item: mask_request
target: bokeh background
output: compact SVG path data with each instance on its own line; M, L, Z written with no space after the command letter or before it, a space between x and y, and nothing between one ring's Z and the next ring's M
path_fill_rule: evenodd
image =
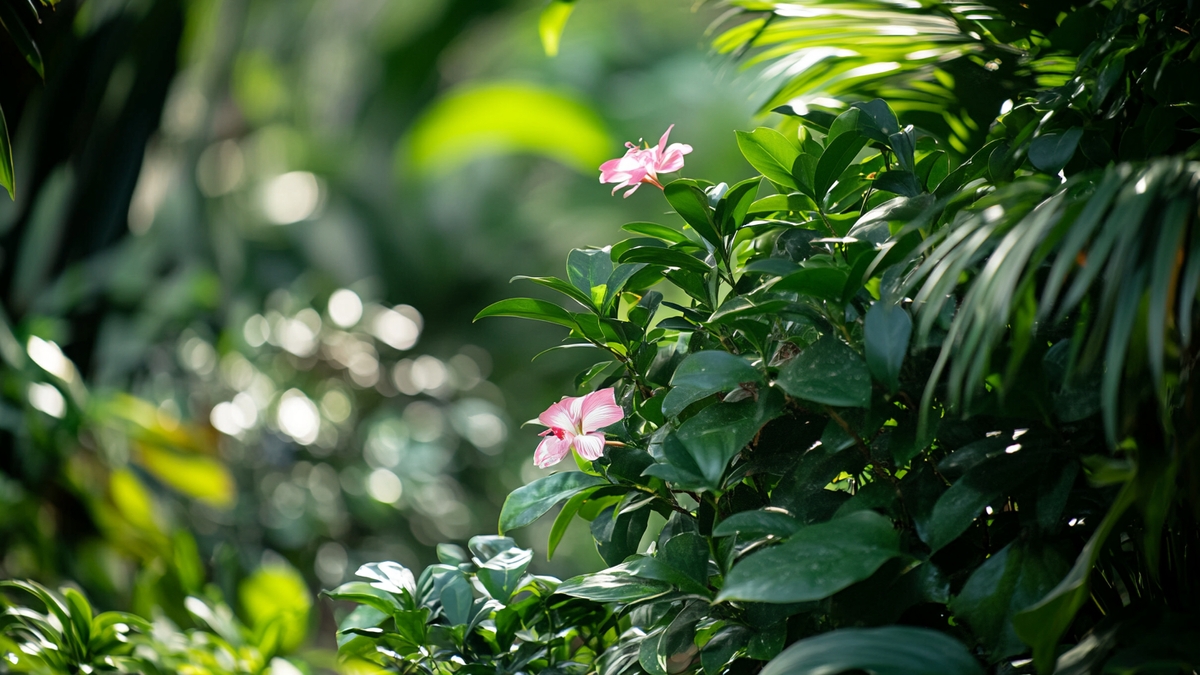
M0 199L0 358L0 578L76 579L100 605L172 612L182 596L207 579L235 598L239 582L265 563L295 570L311 590L334 587L367 561L394 560L418 568L435 560L434 545L492 532L506 493L541 474L531 463L537 430L520 426L571 389L576 374L602 359L586 350L561 350L530 360L565 337L559 330L511 318L471 322L477 310L508 295L546 296L513 275L561 275L569 248L616 243L623 222L664 218L665 202L649 187L623 200L598 183L596 166L641 137L653 141L672 123L674 140L695 145L684 173L729 182L751 175L737 151L732 130L753 127L752 81L707 48L705 32L719 8L686 0L595 0L578 3L556 58L547 58L538 39L539 0L63 0L38 23L23 17L46 62L43 82L8 40L0 44L1 102L15 151L16 199ZM601 567L585 529L577 524L552 561L538 557L534 570L564 576ZM548 522L516 534L543 554Z

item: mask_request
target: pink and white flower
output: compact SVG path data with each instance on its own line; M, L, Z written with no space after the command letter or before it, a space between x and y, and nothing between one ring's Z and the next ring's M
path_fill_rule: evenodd
M627 187L631 188L623 195L627 198L643 183L648 183L660 188L664 186L658 181L658 174L679 171L684 165L684 156L694 150L690 145L677 143L667 145L669 135L674 125L672 124L661 137L658 146L640 148L632 143L626 143L627 151L623 157L607 161L600 166L600 183L617 183L613 190L614 195L618 190Z
M594 460L602 456L605 445L605 434L598 430L624 419L624 412L615 400L615 392L611 387L579 397L565 397L538 416L538 422L549 428L540 435L544 437L534 454L534 464L540 468L545 468L560 462L573 447L583 459Z

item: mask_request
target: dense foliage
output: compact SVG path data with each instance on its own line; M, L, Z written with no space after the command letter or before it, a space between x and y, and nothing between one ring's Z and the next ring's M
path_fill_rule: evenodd
M1165 1L1025 5L735 2L752 16L724 34L717 44L801 64L816 40L846 41L832 57L796 68L768 105L787 117L778 127L737 134L742 153L763 176L731 185L684 178L665 184L664 197L682 222L625 224L633 239L570 253L566 278L525 279L568 296L578 310L530 297L501 301L480 313L548 321L571 330L566 347L592 347L608 357L575 380L580 389L613 387L627 414L602 458L533 482L510 495L500 519L501 533L529 524L561 502L548 549L576 516L586 519L609 569L561 582L522 576L531 552L481 543L473 561L429 568L417 585L390 595L351 585L333 593L371 606L347 619L345 653L370 654L359 638L378 641L380 663L423 666L430 654L473 671L726 672L841 672L978 672L984 663L1005 671L1191 670L1195 665L1198 470L1189 376L1200 257L1195 252L1198 195L1195 8ZM836 109L828 96L864 97L909 87L894 109L879 98ZM648 549L639 548L651 511L668 520ZM461 574L473 574L482 597L472 595ZM590 615L584 612L565 598L596 602ZM493 604L487 620L466 609Z
M630 238L609 246L571 251L566 278L520 278L567 297L573 309L536 297L500 301L479 314L537 319L570 330L563 348L597 351L604 359L575 378L576 389L615 393L625 419L604 429L609 441L602 457L527 484L507 497L496 535L438 548L439 562L416 575L396 562L371 563L329 596L358 604L342 619L337 644L346 664L404 672L527 673L901 673L1184 671L1200 665L1196 585L1200 476L1190 377L1200 265L1200 146L1196 144L1200 15L1191 3L1148 0L1093 2L782 2L735 0L716 48L767 68L776 127L737 133L737 146L760 176L732 184L656 178L677 220L626 224ZM141 618L93 612L79 592L14 583L0 632L8 659L0 671L290 672L288 637L310 609L282 567L248 578L238 588L251 625L240 626L214 586L203 585L181 536L171 572L189 616ZM552 555L574 518L585 520L607 569L564 580L528 573L534 554L506 536L559 506L546 551ZM558 0L543 19L543 40L551 51L574 2Z

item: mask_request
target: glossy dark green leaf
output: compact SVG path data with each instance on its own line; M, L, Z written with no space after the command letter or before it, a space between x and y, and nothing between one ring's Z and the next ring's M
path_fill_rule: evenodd
M669 583L637 577L628 570L631 563L625 563L593 574L586 574L568 579L558 586L555 593L601 602L629 602L651 598L666 593L672 589Z
M1032 541L1019 541L1011 544L991 556L973 572L950 606L954 613L966 621L988 651L991 661L995 662L1024 652L1027 648L1017 635L1012 624L1012 616L1039 600L1056 585L1069 570L1070 564L1055 548Z
M585 293L573 285L555 277L534 277L519 275L512 278L511 281L515 281L520 280L529 281L564 294L578 302L586 308L593 308L595 305L589 293Z
M892 148L901 171L911 174L915 172L915 130L911 124L903 130L890 135L889 143Z
M609 565L618 564L635 553L646 528L650 509L644 508L616 513L616 506L610 506L600 513L592 523L591 532L601 558Z
M660 239L669 243L691 243L691 240L685 234L674 229L660 224L647 222L634 222L623 225L622 229L630 232Z
M452 625L464 625L469 621L473 602L475 598L470 585L465 576L460 572L455 573L448 573L448 577L440 592L439 597L444 615Z
M736 624L732 624L723 627L705 644L700 653L702 667L705 675L719 675L733 658L738 651L744 648L750 635L750 629Z
M701 274L706 274L712 271L711 267L702 261L688 254L676 249L646 246L632 248L620 254L619 261L623 263L645 263L667 267L673 267Z
M730 460L752 440L763 425L782 411L782 397L772 388L763 387L758 394L758 400L751 399L734 403L720 403L709 406L684 422L678 430L677 437L694 461L701 475L711 487L718 487L720 479Z
M1013 624L1017 635L1027 644L1032 646L1035 665L1042 672L1052 672L1059 639L1072 623L1076 614L1090 596L1089 577L1104 546L1117 523L1134 501L1136 483L1130 482L1125 485L1066 575L1051 591L1034 604L1017 613L1013 618Z
M527 568L532 559L532 551L518 548L511 548L498 554L479 565L476 572L476 577L484 587L492 598L502 603L506 603L519 586Z
M888 626L879 628L844 628L798 641L765 666L759 675L835 675L849 671L865 671L874 675L983 675L983 669L963 644L943 633L929 629L907 626Z
M752 132L737 131L736 136L738 145L743 155L751 165L764 176L773 182L795 189L800 187L792 175L792 167L800 153L796 146L776 130L765 127L761 127Z
M717 204L714 215L714 219L721 234L727 236L733 234L745 221L750 208L754 202L757 195L761 180L756 178L752 178L740 182L730 187Z
M892 392L898 391L899 385L899 375L907 352L912 330L912 321L906 310L896 305L882 300L873 304L864 319L864 348L867 365L872 375L877 379L887 385Z
M585 489L598 486L607 483L602 478L579 472L572 471L559 473L536 480L521 487L509 494L504 503L499 520L499 531L502 535L507 531L528 525L539 518L555 505L574 496Z
M482 318L494 316L503 316L532 319L552 323L570 328L577 328L577 323L570 313L555 304L545 301L528 298L511 298L494 303L480 311L473 320L477 321Z
M857 131L872 140L887 145L889 141L889 137L901 130L897 116L888 103L881 99L875 99L870 101L854 103L853 107L858 109L862 113L857 118Z
M715 246L721 245L721 238L713 219L713 210L708 197L695 181L680 179L667 184L663 191L667 200L679 215L703 238Z
M637 273L648 266L643 263L623 263L616 266L607 281L605 293L601 305L602 311L609 312L626 286Z
M855 132L848 132L838 136L831 141L818 161L815 169L813 186L817 200L823 200L835 182L854 160L859 152L866 146L868 139Z
M708 319L708 323L715 324L734 324L737 320L778 313L794 304L790 301L781 299L764 299L751 296L736 296L726 300Z
M844 517L801 529L785 543L750 555L735 565L726 578L717 600L753 601L771 603L799 602L822 599L869 577L885 562L900 555L899 536L889 519L872 511L859 511Z
M713 537L724 537L736 534L741 535L743 539L770 535L780 538L786 538L794 534L801 529L802 524L794 518L778 510L758 510L754 511L744 511L733 514L723 520L713 530Z
M608 251L596 249L574 249L568 254L567 267L568 279L573 286L593 300L592 304L599 307L606 293L608 279L613 274L613 263Z
M874 189L890 192L907 197L914 197L921 193L921 186L915 174L908 171L885 171L877 176L873 182Z
M984 511L985 507L1004 498L1038 471L1042 466L1033 450L1022 452L1004 453L984 460L973 466L938 499L927 522L917 521L918 534L935 552L947 545L968 529L973 521Z
M1080 127L1074 127L1064 132L1045 134L1034 139L1029 148L1028 155L1030 162L1037 168L1048 173L1055 174L1061 171L1074 154L1083 132Z
M709 552L708 540L696 533L688 532L683 532L672 537L663 544L656 555L656 559L684 575L703 588L708 582Z
M867 365L859 354L837 338L827 335L805 348L795 357L781 368L776 384L793 397L837 407L869 407L871 394L871 378Z
M676 369L671 381L671 388L663 403L663 414L668 417L675 417L692 403L715 393L733 390L743 383L763 383L762 374L742 358L723 351L703 351L689 355Z
M782 278L772 287L772 291L790 291L825 300L836 300L840 299L848 277L847 271L841 268L827 267L814 267L801 269Z

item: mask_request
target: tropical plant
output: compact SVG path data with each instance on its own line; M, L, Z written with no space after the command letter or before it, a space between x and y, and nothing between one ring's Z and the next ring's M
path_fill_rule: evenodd
M624 225L635 236L608 247L571 251L566 279L518 277L569 297L575 309L533 297L500 301L478 315L530 318L568 328L567 348L594 348L606 357L575 380L579 390L611 390L625 417L606 428L603 455L579 440L594 431L574 416L571 434L542 417L556 441L574 446L579 469L543 477L510 494L500 518L500 534L528 525L561 503L547 544L550 554L576 515L587 521L607 568L516 598L536 604L567 596L596 603L614 616L598 673L884 673L1065 672L1192 671L1199 663L1195 548L1200 544L1200 457L1191 379L1199 266L1200 146L1197 142L1200 11L1193 4L1148 0L1097 2L734 2L733 20L716 45L773 66L784 79L765 106L783 115L777 127L737 133L738 146L761 176L732 185L655 176L655 148L631 148L615 182L659 184L679 221ZM473 652L468 638L433 649L414 644L389 664L401 670L510 670L496 660L495 626L518 619L517 647L543 655L518 669L558 673L538 614L460 622L439 616L433 599L421 616L446 630L465 630L494 651ZM404 636L409 613L380 606L366 625L348 619L342 633L373 641L379 655ZM666 523L643 549L651 512Z

